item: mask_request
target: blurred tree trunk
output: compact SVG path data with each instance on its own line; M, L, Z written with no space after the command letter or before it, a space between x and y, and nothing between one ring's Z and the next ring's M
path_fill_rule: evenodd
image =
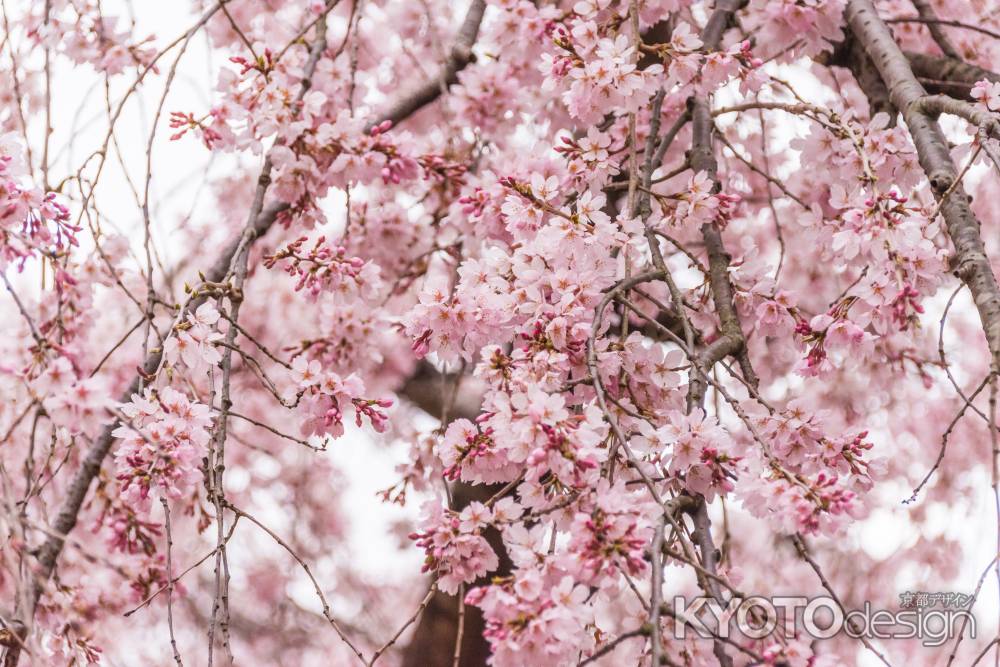
M403 667L452 667L459 619L459 601L457 596L437 591L419 620L413 636L403 653ZM486 665L490 652L489 644L483 637L484 624L481 611L476 607L466 605L464 611L464 625L459 666L464 667L481 667ZM456 508L463 507L473 501L484 502L503 487L499 486L474 486L458 482L451 488ZM474 585L486 583L492 576L504 576L510 573L511 563L497 531L491 530L485 535L501 561L498 570L478 581Z
M418 621L412 638L403 651L403 667L452 667L459 621L459 597L437 591ZM430 415L438 418L442 415L444 386L450 387L449 378L443 376L425 362L408 381L399 393ZM485 665L490 654L489 644L483 637L484 624L481 612L477 607L465 606L459 667L481 667ZM502 485L471 485L459 482L451 486L454 509L460 509L475 501L484 502L501 489ZM471 392L460 392L448 411L448 419L462 418L475 419L480 410L480 397ZM499 569L473 585L485 583L493 576L504 576L510 573L511 564L498 532L491 529L485 536L500 559Z

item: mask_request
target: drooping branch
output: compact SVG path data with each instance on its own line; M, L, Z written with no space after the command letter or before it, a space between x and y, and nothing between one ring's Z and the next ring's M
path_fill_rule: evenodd
M113 434L118 422L112 422L103 429L88 452L68 489L61 508L52 526L52 533L38 551L39 570L36 574L36 597L39 592L43 582L51 576L64 544L64 537L75 528L81 507L93 480L97 475L114 439ZM252 221L244 232L226 246L213 265L204 275L207 282L222 282L245 234L251 233L255 239L261 237L273 224L279 214L288 205L271 205ZM155 372L162 360L162 348L149 353L142 367L142 375L149 376ZM129 402L133 393L138 392L142 377L138 375L120 397L119 402ZM208 297L200 295L189 302L185 312L195 310ZM28 606L32 608L38 599L34 599Z
M105 426L91 445L67 490L60 508L46 540L36 551L37 566L34 570L34 584L28 587L29 599L18 601L16 625L23 630L29 625L45 583L52 575L64 546L66 538L76 527L81 510L90 488L111 448L117 420ZM228 274L234 258L246 243L251 244L265 235L283 212L289 208L288 204L276 202L263 207L258 215L251 217L246 226L222 251L204 275L207 282L221 282ZM379 118L377 122L388 120L399 122L436 100L443 92L438 80L428 82L418 90L404 97ZM482 0L474 0L456 43L467 51L478 34L478 29L485 6ZM143 378L152 375L161 364L163 352L161 348L152 351L143 362L141 370L122 394L118 401L129 402L133 394L138 392ZM180 314L181 318L201 305L207 297L199 296L191 299ZM17 665L20 649L18 645L7 649L6 664ZM304 71L302 85L306 91L311 84L312 71L316 65L318 58L312 64L312 69ZM457 72L470 62L471 58L450 62L453 72Z
M747 353L746 342L733 298L733 288L728 274L731 258L726 251L720 229L713 220L702 224L701 231L709 261L709 283L720 324L720 337L703 349L692 361L696 367L690 375L687 405L689 411L703 406L708 383L708 375L715 364L728 356L736 356L746 383L756 389L758 382ZM695 173L704 171L711 180L713 193L722 189L717 174L718 167L713 144L714 125L708 99L705 95L695 95L688 100L692 126L692 146L688 153L688 162ZM690 512L694 523L692 534L698 544L702 566L710 576L702 578L705 591L723 605L722 592L711 577L717 577L717 556L705 499L699 496L696 508ZM735 12L746 3L740 0L720 0L704 29L701 36L706 52L718 50L723 34L734 18ZM716 639L713 643L713 652L721 666L731 667L733 662L723 643Z

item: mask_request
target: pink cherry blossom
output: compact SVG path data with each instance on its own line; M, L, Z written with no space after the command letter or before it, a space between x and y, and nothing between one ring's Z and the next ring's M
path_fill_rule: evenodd
M992 658L987 634L931 646L920 638L814 637L800 623L754 636L682 636L676 600L828 596L847 609L903 610L907 591L979 593L965 606L982 624L994 575L981 546L995 536L995 374L1000 361L999 200L1000 196L1000 5L995 1L749 0L480 0L124 3L56 0L5 3L0 105L0 300L5 326L0 342L0 588L2 664L194 664L596 666L782 666L971 664Z

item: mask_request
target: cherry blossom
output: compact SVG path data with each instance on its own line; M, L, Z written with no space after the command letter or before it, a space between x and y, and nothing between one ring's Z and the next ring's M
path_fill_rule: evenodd
M1000 194L1000 14L995 2L867 0L484 0L400 2L249 0L130 3L55 0L5 3L0 122L0 264L5 335L0 340L0 524L1 660L5 666L52 664L539 665L708 665L973 664L998 648L969 634L936 648L915 638L813 637L801 626L753 637L682 636L676 600L825 595L842 607L898 610L907 590L976 592L968 607L985 624L996 518L996 399L1000 353L997 198Z

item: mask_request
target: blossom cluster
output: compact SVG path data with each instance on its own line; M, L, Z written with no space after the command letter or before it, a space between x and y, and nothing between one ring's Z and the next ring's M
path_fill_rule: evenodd
M161 390L146 388L142 394L133 394L131 401L120 408L125 420L112 433L120 442L114 453L116 473L122 494L128 505L148 514L154 497L179 498L193 491L201 479L200 465L210 439L213 420L209 407L191 399L168 385Z
M355 420L358 426L362 426L362 416L367 417L374 429L380 432L387 428L387 415L384 410L392 406L391 399L374 399L362 398L365 390L363 381L353 373L345 377L331 371L324 370L320 362L299 355L292 363L291 373L295 386L290 390L304 418L300 428L304 435L325 435L337 438L345 432L344 421L344 410L351 405L355 412Z
M59 202L56 193L47 192L26 183L27 165L23 144L14 134L0 135L0 269L15 261L22 267L27 259L38 255L55 256L78 244L77 234L82 230L72 222L69 210ZM62 270L57 273L57 280L68 282L74 279Z
M334 247L327 246L323 237L318 238L309 250L302 249L308 238L301 237L265 259L264 267L271 268L281 262L288 274L297 277L296 291L304 289L315 296L322 291L339 295L342 300L349 301L354 298L370 299L379 292L381 285L378 264L355 257L347 257L344 246Z
M192 370L215 365L221 360L222 356L216 344L225 336L215 329L221 315L211 301L206 301L197 308L194 313L188 313L184 322L174 327L174 334L164 342L164 356L169 363L174 364L181 361Z
M474 589L467 594L466 602L482 609L486 622L484 635L491 645L494 663L515 665L521 661L531 664L565 665L593 645L593 637L587 630L592 613L587 604L588 591L584 585L576 584L572 576L566 576L556 579L558 572L554 571L545 576L532 572L525 572L515 580L492 586Z
M499 563L498 557L483 535L485 529L493 518L491 510L481 503L472 503L460 512L442 509L440 501L432 500L425 505L419 529L409 536L425 553L423 571L435 572L438 587L444 592L453 594L458 591L460 584L473 582L496 569Z

